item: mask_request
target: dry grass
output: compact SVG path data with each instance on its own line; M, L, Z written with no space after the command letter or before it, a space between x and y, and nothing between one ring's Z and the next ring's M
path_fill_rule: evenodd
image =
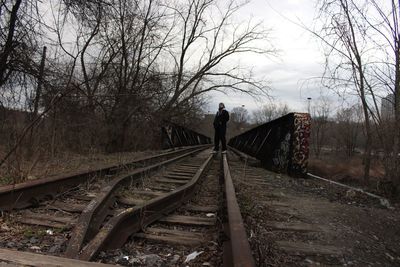
M309 172L331 180L339 181L339 182L357 187L360 187L370 192L389 198L393 201L397 202L400 201L400 197L396 188L392 182L385 179L385 173L384 168L380 160L374 158L371 163L370 177L367 184L364 180L364 166L362 163L361 155L357 155L351 158L344 158L334 155L324 155L321 159L309 158L309 166L308 168Z
M146 156L154 155L160 151L143 151L141 152L130 152L109 154L95 153L91 153L83 155L71 153L60 154L53 158L45 155L38 155L30 160L23 159L22 157L15 156L0 169L0 185L4 185L23 182L28 180L32 180L40 178L48 177L65 173L88 170L100 167L101 166L111 164L120 164L131 161ZM4 151L0 151L0 157L4 155Z
M361 156L360 155L356 155L351 158L342 157L332 154L324 155L319 159L310 157L308 168L311 173L330 179L334 180L348 183L361 184L363 183L364 167ZM371 168L370 175L371 182L376 181L382 180L385 174L383 166L379 160L373 160Z

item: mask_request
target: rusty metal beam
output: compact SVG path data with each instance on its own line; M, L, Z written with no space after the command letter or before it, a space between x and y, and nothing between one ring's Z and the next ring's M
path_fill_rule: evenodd
M195 187L210 164L214 156L210 155L201 166L191 180L186 184L165 195L152 199L139 207L131 208L125 210L113 218L102 227L96 236L87 244L79 255L79 259L84 260L92 260L97 254L100 251L107 248L120 248L132 234L137 232L149 224L161 218L177 208L183 203L192 197L195 191Z
M101 225L108 214L108 210L115 200L114 194L116 190L140 178L158 170L162 167L194 154L204 149L204 147L202 147L171 159L146 167L137 169L127 174L122 175L114 179L106 186L102 190L98 196L93 200L89 204L80 217L72 234L66 249L65 256L70 258L77 257L84 243L96 235Z
M74 259L69 259L55 256L38 254L39 253L34 253L0 248L0 266L5 267L25 266L36 267L44 267L42 266L51 267L107 267L112 267L116 265L81 261Z
M225 191L227 214L229 226L229 239L225 245L224 243L224 266L243 267L255 267L255 263L248 240L240 210L236 197L235 191L230 172L226 153L223 156L223 167L225 186Z

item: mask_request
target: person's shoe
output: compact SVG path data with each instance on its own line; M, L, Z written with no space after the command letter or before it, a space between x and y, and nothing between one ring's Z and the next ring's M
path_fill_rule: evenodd
M225 154L227 153L227 150L224 150L220 153Z

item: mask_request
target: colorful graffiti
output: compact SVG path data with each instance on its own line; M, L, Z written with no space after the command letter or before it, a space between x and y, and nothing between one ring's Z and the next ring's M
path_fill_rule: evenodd
M311 127L311 119L309 114L304 113L300 114L299 113L294 115L294 128L293 132L294 134L292 144L293 148L292 165L291 167L293 172L299 172L306 173L307 169L308 162L309 148L309 142Z
M289 158L288 156L290 152L290 142L291 134L287 133L284 139L280 144L279 148L274 151L274 156L272 159L275 167L280 170L284 170L288 168L287 167L289 163Z

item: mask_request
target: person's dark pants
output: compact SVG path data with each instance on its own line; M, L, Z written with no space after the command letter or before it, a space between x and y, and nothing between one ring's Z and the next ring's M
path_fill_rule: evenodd
M226 136L225 138L226 132L226 128L216 128L215 131L214 142L214 146L215 144L214 150L218 151L219 149L219 143L221 140L222 146L222 151L226 150L227 149L226 144Z

